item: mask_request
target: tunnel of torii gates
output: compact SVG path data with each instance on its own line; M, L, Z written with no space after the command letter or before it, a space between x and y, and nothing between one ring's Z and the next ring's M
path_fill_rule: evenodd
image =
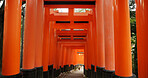
M24 35L23 54L23 61L22 68L20 68L20 44L21 22L21 12L22 0L5 0L5 7L4 30L3 50L2 73L3 78L43 78L41 77L48 78L56 77L62 72L66 72L72 69L77 64L84 64L85 70L84 74L90 78L112 78L110 77L119 78L133 78L132 69L131 46L130 29L130 24L129 3L128 5L129 0L44 0L26 0L25 21ZM137 30L138 66L138 70L139 78L148 78L148 61L147 52L148 36L146 36L148 33L147 31L148 27L148 0L136 0L136 8ZM92 9L82 13L74 12L74 8L87 8ZM69 9L68 13L61 13L53 8L67 8Z

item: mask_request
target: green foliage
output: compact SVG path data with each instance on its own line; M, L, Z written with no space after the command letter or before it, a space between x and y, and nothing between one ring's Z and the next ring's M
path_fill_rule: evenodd
M20 55L21 61L20 66L22 69L22 65L23 55L23 49L24 37L24 22L25 14L25 10L26 4L24 3L22 3L22 7L21 18L21 47L20 45L21 49L20 53L21 51L21 57Z
M131 49L132 53L132 62L133 72L137 77L138 75L138 71L137 58L137 42L136 29L136 21L135 10L134 12L135 8L135 0L130 0L130 5L129 3L130 9L130 19L131 33L131 47L132 51Z
M85 9L75 9L75 12L84 12L88 10L89 11L91 10L87 8Z
M56 9L58 8L54 8L54 11L58 10Z

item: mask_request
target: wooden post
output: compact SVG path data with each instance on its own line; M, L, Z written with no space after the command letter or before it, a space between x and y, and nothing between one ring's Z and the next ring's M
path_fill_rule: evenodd
M43 15L44 11L44 7L43 0L37 0L37 23L35 33L36 38L35 39L35 65L37 72L37 78L39 78L43 77L43 73L42 60L43 45L43 33L44 19L44 13Z
M4 27L4 31L3 48L3 56L2 60L3 58L2 65L2 75L4 76L8 76L12 78L18 77L19 78L20 76L20 41L21 25L21 4L22 6L21 2L23 1L19 0L14 0L16 1L9 0L5 0L5 6Z
M27 77L35 78L36 76L35 61L35 41L36 37L35 35L37 22L36 17L37 19L37 1L35 0L26 0L26 8L25 17L25 21L24 36L24 44L23 59L23 68L22 66L23 71L22 69L23 74L23 78L29 78Z
M114 43L114 21L113 6L113 1L111 0L104 0L104 28L105 42L105 65L104 76L105 78L109 78L113 75L112 74L115 70L115 58Z
M97 39L97 55L98 59L97 57L98 62L97 63L97 77L102 77L102 73L105 66L105 47L104 43L105 45L104 40L105 42L104 35L104 14L103 9L104 11L103 6L103 1L105 0L96 0L96 21L97 29L96 27L97 31L97 37L96 35Z
M115 76L116 74L117 78L124 77L128 77L128 78L132 76L132 63L131 48L131 43L130 22L129 6L129 0L115 0L114 7L114 30L115 34L114 32L115 36L114 34L115 38L114 36L115 40L114 39L115 43L115 58L116 56L115 61Z
M45 7L44 16L44 21L43 34L43 49L42 58L43 70L43 74L44 78L48 77L49 76L48 71L49 73L48 69L49 55L49 23L48 19L49 15L49 8L47 7Z
M148 67L148 60L147 60L148 58L147 53L148 55L147 51L147 47L148 41L147 42L148 36L147 38L148 30L147 32L148 26L147 27L148 23L148 1L146 0L136 0L136 18L137 34L137 44L138 60L138 78L148 78L148 74L146 73L148 73L147 69L148 71L147 65Z

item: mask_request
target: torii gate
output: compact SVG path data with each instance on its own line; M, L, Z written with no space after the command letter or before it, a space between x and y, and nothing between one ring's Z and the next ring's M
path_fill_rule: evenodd
M87 29L86 31L77 33L76 36L72 35L68 36L70 42L75 41L74 36L77 40L78 34L83 33L88 35L80 38L82 39L76 41L85 41L87 46L86 51L87 54L84 54L85 75L90 78L105 78L110 78L115 71L115 78L133 78L132 69L131 49L130 26L129 9L128 0L26 0L25 25L24 40L23 63L23 67L20 73L20 38L21 16L21 6L22 0L6 0L5 7L4 32L3 51L2 74L4 78L40 78L44 77L45 78L52 77L54 71L49 71L57 67L54 65L57 65L59 60L55 59L55 53L57 50L57 41L63 41L63 36L59 35L64 31L60 31L61 28L65 29L69 28L68 25L70 25L70 29L79 28ZM137 7L137 19L138 55L138 60L139 78L148 78L147 71L147 51L147 39L147 35L148 1L146 0L136 0ZM92 8L92 15L84 16L73 16L73 8ZM55 16L56 14L50 15L49 8L69 8L69 16ZM59 65L64 66L67 63L59 63L57 70ZM74 23L84 23L82 24L78 24L77 28ZM69 24L56 24L58 23L71 23ZM71 33L75 33L72 29ZM88 23L90 24L83 24Z

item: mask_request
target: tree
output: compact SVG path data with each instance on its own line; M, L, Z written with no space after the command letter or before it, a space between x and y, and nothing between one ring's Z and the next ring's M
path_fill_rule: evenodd
M21 61L20 65L21 63L20 67L22 68L22 63L23 59L22 61L23 55L23 49L24 37L24 23L25 13L25 9L26 5L25 2L22 2L22 6L21 19L21 54L20 59L21 57Z
M131 32L131 41L132 47L131 45L132 49L132 60L133 72L137 77L138 75L138 70L137 57L137 42L136 29L136 20L135 11L136 11L135 7L136 9L135 0L130 0L130 5L129 3L130 9L130 18Z

